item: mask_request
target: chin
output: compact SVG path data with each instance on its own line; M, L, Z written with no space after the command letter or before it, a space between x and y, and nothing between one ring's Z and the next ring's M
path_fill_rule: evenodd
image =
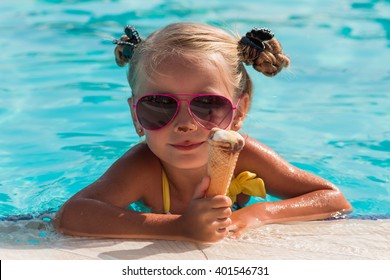
M177 158L174 160L175 162L174 166L180 169L197 169L205 167L208 163L207 159L199 159L199 157L195 158L193 156L191 157L184 157Z

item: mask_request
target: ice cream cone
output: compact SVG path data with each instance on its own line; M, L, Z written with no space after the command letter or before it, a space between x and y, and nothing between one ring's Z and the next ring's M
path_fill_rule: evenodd
M234 131L228 131L220 129L213 129L210 133L208 141L209 145L209 151L208 174L211 179L207 195L208 197L218 195L225 195L231 180L237 161L239 154L243 147L245 142L243 137L238 133Z

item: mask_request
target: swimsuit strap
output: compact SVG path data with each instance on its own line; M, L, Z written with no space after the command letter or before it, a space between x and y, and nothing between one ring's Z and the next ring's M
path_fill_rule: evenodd
M169 214L170 212L170 191L168 179L163 168L162 169L162 185L163 203L163 211L165 214Z

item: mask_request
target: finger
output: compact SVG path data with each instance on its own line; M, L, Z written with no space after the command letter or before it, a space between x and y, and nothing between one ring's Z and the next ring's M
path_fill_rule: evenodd
M229 231L229 228L231 224L231 220L228 218L227 219L219 220L218 220L213 223L213 227L218 231L223 229L227 229L225 230Z
M233 232L232 233L239 231L239 227L235 224L232 223L228 228L229 232Z
M218 228L217 231L217 233L222 234L226 236L229 232L228 232L227 228Z
M213 208L218 208L231 207L232 203L231 199L227 196L223 195L217 195L213 197L212 196L211 200L213 204Z
M239 239L241 236L241 232L232 232L234 233L229 232L228 236L230 237L228 238L235 239Z
M228 218L224 219L218 220L218 227L220 228L224 228L229 229L229 227L230 227L232 223L230 218Z
M236 239L240 238L243 232L244 232L244 228L240 227L236 224L234 224L232 223L231 225L227 227L227 229L229 233L229 237L235 239Z
M214 213L217 218L217 220L224 220L228 218L230 218L232 212L230 207L225 207L227 208L222 208L214 209Z
M202 180L197 186L193 195L192 199L195 199L204 198L207 190L209 186L210 180L209 176L204 176Z

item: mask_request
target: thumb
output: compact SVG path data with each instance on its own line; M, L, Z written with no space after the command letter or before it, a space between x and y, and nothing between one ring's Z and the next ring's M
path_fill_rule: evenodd
M208 176L204 176L202 180L197 186L193 195L192 199L195 199L204 198L206 194L206 192L209 186L210 181L210 177Z

